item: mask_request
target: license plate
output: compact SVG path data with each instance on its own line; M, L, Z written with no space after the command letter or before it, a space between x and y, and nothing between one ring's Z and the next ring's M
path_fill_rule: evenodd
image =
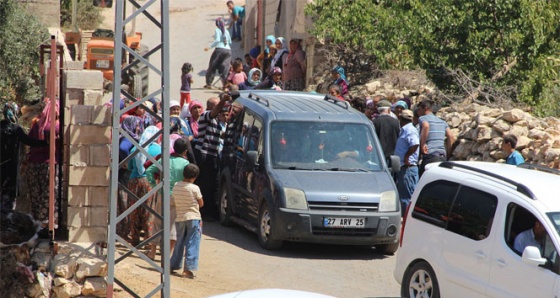
M96 68L109 68L110 64L109 60L97 60L96 63Z
M345 218L329 217L325 217L323 220L323 225L324 227L333 228L364 228L365 226L365 218Z

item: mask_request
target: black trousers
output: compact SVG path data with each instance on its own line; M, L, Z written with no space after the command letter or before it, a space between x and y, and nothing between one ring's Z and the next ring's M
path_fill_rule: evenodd
M422 158L419 169L419 176L420 178L425 170L425 166L430 163L437 162L446 161L447 159L446 154L444 153L432 153L434 154L423 155Z
M218 157L214 156L201 154L200 151L195 149L194 151L197 163L200 169L200 173L195 182L200 188L204 201L204 205L200 210L202 217L210 217L219 218L219 211L217 203L217 196L219 184L217 182L219 178L220 168Z

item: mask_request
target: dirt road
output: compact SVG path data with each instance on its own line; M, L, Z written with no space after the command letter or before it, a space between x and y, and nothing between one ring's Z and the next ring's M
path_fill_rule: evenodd
M176 276L171 277L171 297L206 297L223 293L260 288L277 288L303 290L339 297L399 297L399 287L392 277L395 257L382 255L369 248L293 243L287 243L280 251L267 251L259 247L257 236L239 227L229 228L222 227L217 223L204 223L204 233L202 242L198 275L194 280L186 279ZM158 284L160 276L138 257L131 257L123 264L118 264L116 272L117 278L124 280L139 294L143 296ZM123 293L116 297L129 297ZM155 260L161 260L159 254Z
M205 222L202 242L198 276L194 280L184 279L178 276L171 276L171 297L203 297L235 291L260 288L280 288L310 291L341 297L397 297L400 289L392 276L395 260L395 256L383 256L368 248L287 243L281 251L267 251L260 248L256 235L241 228L225 228L214 222ZM211 42L214 28L214 19L227 13L225 0L185 0L171 2L170 21L171 99L179 99L180 77L180 69L184 61L194 65L194 86L191 97L205 102L208 97L217 95L219 91L202 89L205 71L212 51L204 52L204 47ZM160 276L138 257L132 257L117 265L116 277L124 281L142 297L160 283ZM143 41L152 46L158 44L159 35L155 36L153 25L140 18L137 22L137 30L144 33ZM233 45L233 57L243 57L243 52L236 41ZM155 90L160 82L155 75L151 74L150 81L151 91ZM159 57L155 54L150 60L159 67ZM129 297L124 293L117 293L117 297ZM155 260L161 260L159 254ZM239 0L235 4L243 2Z

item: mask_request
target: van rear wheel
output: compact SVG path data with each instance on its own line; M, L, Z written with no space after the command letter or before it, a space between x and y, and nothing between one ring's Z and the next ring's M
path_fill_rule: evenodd
M229 189L227 183L222 183L221 190L220 188L219 206L220 210L219 211L219 220L221 225L224 226L232 226L231 215L232 217L232 207L230 203L230 194Z
M439 298L440 296L438 282L435 273L429 264L425 262L419 262L415 264L405 272L401 288L401 297L416 297Z
M283 245L283 241L275 239L272 230L272 222L270 210L266 201L263 201L259 209L259 220L258 235L260 246L268 250L273 250L278 249Z

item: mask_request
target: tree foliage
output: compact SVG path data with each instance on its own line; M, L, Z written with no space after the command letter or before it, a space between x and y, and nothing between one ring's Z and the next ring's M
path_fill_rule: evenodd
M103 22L103 18L101 12L102 8L94 6L92 0L77 0L77 13L75 22L77 27L82 30L92 30L97 29L102 22ZM61 0L61 27L66 28L73 30L75 28L71 28L72 22L72 0Z
M511 86L517 88L513 100L525 102L536 108L536 112L543 114L550 113L548 109L553 103L558 87L558 72L560 68L560 60L558 39L560 31L560 2L543 0L482 0L468 1L446 0L383 0L316 0L305 8L314 21L314 25L310 32L317 37L350 46L363 46L369 54L375 55L380 66L392 69L404 69L418 67L424 69L441 89L458 91L456 81L448 76L450 70L459 70L470 75L472 79L486 86L492 85L500 88ZM480 96L480 92L473 95Z
M46 28L36 20L33 16L29 15L23 7L15 1L9 0L0 0L0 70L0 100L3 102L16 100L20 104L24 103L24 99L33 100L40 98L40 91L37 85L39 78L39 47L42 43L50 41L49 34Z

